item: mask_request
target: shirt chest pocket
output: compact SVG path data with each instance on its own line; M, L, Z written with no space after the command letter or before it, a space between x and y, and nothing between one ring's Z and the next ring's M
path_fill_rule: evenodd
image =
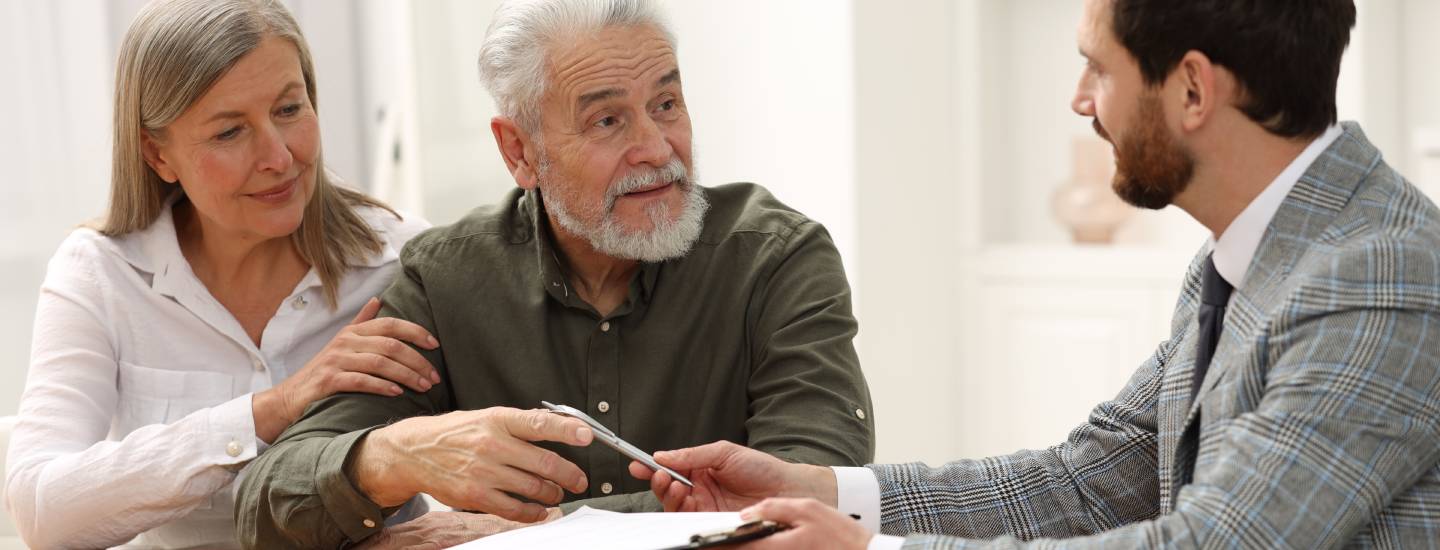
M173 423L201 409L218 405L234 397L234 379L231 375L212 372L155 368L121 361L119 365L117 427L122 435L145 425Z

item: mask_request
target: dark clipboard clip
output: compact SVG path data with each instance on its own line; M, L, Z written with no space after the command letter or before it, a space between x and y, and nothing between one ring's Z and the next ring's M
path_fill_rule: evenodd
M742 543L762 538L779 532L789 528L789 526L766 520L757 520L746 523L734 528L692 535L689 544L667 548L661 550L681 550L720 547Z

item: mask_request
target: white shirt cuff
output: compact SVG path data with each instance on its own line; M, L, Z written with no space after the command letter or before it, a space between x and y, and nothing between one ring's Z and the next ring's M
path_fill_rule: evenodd
M874 533L879 533L881 523L879 485L874 473L866 467L832 467L837 480L837 508L841 513L858 515L862 526Z
M205 454L215 457L216 462L223 465L243 466L258 455L258 439L255 432L252 399L253 394L246 394L210 408L206 424L207 433L203 434L201 439Z
M867 550L897 550L901 549L905 541L903 537L879 534L876 534L871 540L867 546Z

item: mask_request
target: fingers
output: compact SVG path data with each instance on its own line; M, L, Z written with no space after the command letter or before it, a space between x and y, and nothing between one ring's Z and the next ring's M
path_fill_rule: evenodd
M586 446L593 440L593 434L587 425L580 420L540 410L510 410L496 411L504 421L503 427L513 436L530 441L552 441L577 446Z
M373 353L360 352L340 355L334 364L342 370L351 372L364 374L403 384L418 392L428 391L433 385L430 379L422 377L406 366L386 356Z
M387 337L369 336L371 337L359 336L351 339L353 351L362 352L383 356L397 363L407 371L401 374L405 378L391 378L397 382L402 382L413 387L424 386L418 391L427 391L432 385L440 383L440 377L433 365L418 352L400 340Z
M534 523L546 519L548 515L547 509L538 504L522 502L498 490L488 489L481 492L477 501L479 511L486 512L505 519L525 523Z
M690 499L692 492L690 488L679 482L668 480L668 475L666 482L667 486L661 500L665 510L674 512L677 511L684 511L683 506L686 501Z
M392 317L373 319L353 326L354 333L361 336L379 336L393 338L411 343L425 349L436 349L439 345L438 341L427 331L422 327L412 322Z
M512 467L505 467L503 473L492 479L492 485L496 488L508 493L552 506L559 504L564 497L564 490L554 482L540 478L526 471Z
M767 520L792 526L798 526L812 522L827 513L839 514L839 512L826 506L815 499L779 498L768 498L740 512L741 518L746 521Z
M403 391L400 387L387 380L359 372L342 372L335 375L333 391L329 392L326 396L341 392L360 392L392 397L401 395Z
M640 480L651 480L654 476L656 472L652 470L647 466L637 461L632 461L628 466L629 473L634 477Z
M350 324L353 325L359 324L373 319L381 307L381 302L378 298L372 297L360 310Z
M548 488L532 486L532 484L547 480L560 488L576 493L584 492L588 486L588 482L582 470L556 453L519 440L500 441L489 452L487 458L495 462L507 464L528 476L528 480L501 488L512 493L553 504L558 503L563 494L551 499L540 498L549 494L543 492Z
M681 507L689 493L689 488L672 480L668 473L650 470L649 467L637 461L632 461L628 467L630 474L637 479L650 480L650 487L652 492L662 504L666 512L674 512L681 511Z
M706 468L717 468L727 459L744 448L727 441L720 441L701 446L678 450L657 452L654 456L657 462L676 470L685 471Z

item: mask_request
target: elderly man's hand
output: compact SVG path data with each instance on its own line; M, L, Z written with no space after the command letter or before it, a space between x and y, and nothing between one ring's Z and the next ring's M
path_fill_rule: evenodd
M414 520L386 528L357 547L360 550L413 550L430 549L439 550L495 534L527 526L532 524L509 521L494 515L447 511L429 512ZM558 508L548 509L547 522L563 516Z
M371 432L356 446L345 473L361 492L382 508L399 505L422 491L457 509L475 510L522 522L535 522L548 518L547 509L536 502L552 505L560 503L566 490L576 494L585 491L589 483L581 470L554 452L531 444L535 441L551 441L584 447L594 439L591 431L582 421L543 411L495 407L476 411L460 411L438 416L410 418ZM518 496L535 502L522 502Z
M831 468L787 463L763 452L722 441L698 447L655 453L655 461L684 475L694 483L693 489L673 480L665 472L655 472L637 461L629 465L631 476L651 482L651 488L666 510L688 512L737 511L757 503L766 498L778 496L819 499L834 506L837 499L836 479Z
M814 499L773 498L741 511L741 517L746 520L768 520L787 525L789 529L742 546L740 550L818 549L831 550L865 550L874 535L861 526L859 522Z

